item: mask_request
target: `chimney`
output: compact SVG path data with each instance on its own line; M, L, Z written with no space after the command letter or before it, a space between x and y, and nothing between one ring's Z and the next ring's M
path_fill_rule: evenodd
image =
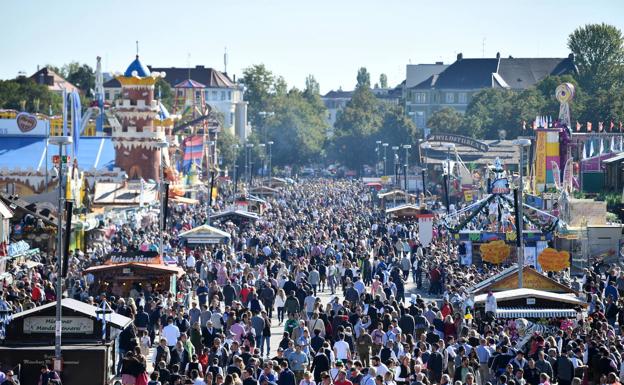
M499 60L501 56L499 51L498 53L497 51L496 58L498 60Z
M457 61L461 61L463 59L463 55L461 52L457 54Z

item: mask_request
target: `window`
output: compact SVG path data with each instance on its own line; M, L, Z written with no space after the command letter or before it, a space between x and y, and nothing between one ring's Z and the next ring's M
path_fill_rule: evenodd
M217 100L218 96L218 92L216 91L212 91L212 98L210 99L215 100Z
M228 94L227 99L230 100L232 99L232 97L231 93L232 95L231 91L228 91Z
M105 100L110 100L110 95L109 91L105 91Z
M446 103L449 104L453 103L455 102L454 93L448 92L446 94Z
M221 98L222 102L224 100L226 100L226 93L225 91L221 91Z
M423 104L426 103L426 93L422 92L415 92L413 95L413 99L415 103Z
M465 104L467 103L467 94L464 92L460 92L458 95L458 103Z

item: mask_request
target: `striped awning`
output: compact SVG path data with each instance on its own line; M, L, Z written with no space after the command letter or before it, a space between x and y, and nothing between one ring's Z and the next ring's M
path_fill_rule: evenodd
M498 308L495 315L499 318L576 318L577 314L577 311L573 309L553 309L531 308Z

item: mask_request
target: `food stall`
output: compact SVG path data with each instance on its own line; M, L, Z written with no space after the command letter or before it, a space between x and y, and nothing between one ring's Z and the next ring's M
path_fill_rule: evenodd
M187 245L192 246L199 245L228 243L230 239L230 234L226 232L211 226L205 224L179 234L179 238L183 239Z
M119 383L114 376L115 363L118 360L115 341L120 332L131 325L133 319L114 313L99 316L97 307L69 298L61 300L62 312L62 364L61 377L63 385L106 385ZM5 371L11 369L15 371L22 384L37 384L40 374L40 366L45 363L50 365L54 357L55 329L55 317L56 301L14 315L11 321L6 327L6 336L0 349L0 370Z
M165 265L157 252L148 251L144 252L134 251L123 253L115 253L110 255L108 260L102 265L88 267L83 274L92 274L95 279L93 284L99 292L110 292L117 296L127 296L132 288L138 286L146 287L151 286L153 292L162 291L176 292L177 279L184 275L184 270L177 266Z

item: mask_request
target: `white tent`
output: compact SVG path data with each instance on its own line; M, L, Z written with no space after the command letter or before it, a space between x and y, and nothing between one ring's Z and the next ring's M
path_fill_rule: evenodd
M230 238L230 234L226 232L211 226L205 224L179 234L179 238L184 238L188 244L212 244L227 243Z

